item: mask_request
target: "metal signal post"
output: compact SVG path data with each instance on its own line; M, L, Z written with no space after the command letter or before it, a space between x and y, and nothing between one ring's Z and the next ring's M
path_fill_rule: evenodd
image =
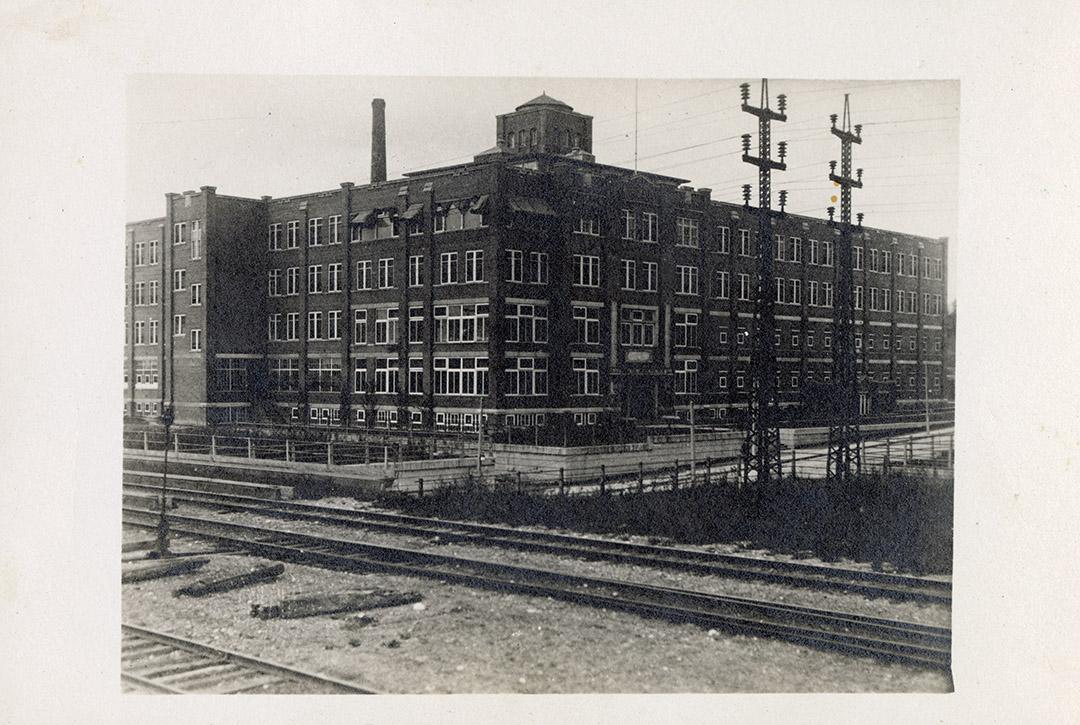
M854 331L851 208L851 188L862 188L862 169L857 169L855 179L851 174L851 143L861 144L861 125L855 125L852 133L848 95L845 93L842 127L836 128L837 114L831 114L831 133L839 138L841 143L841 174L836 174L836 161L830 161L829 179L840 186L840 240L837 257L836 298L834 307L832 364L833 394L833 419L830 425L827 470L828 478L839 483L847 483L861 471L859 418L860 414Z
M757 167L759 172L759 199L757 244L758 282L755 300L753 342L751 354L751 383L746 436L742 450L744 483L756 482L758 488L783 478L777 410L774 297L774 242L772 233L771 188L771 171L785 169L786 142L779 142L779 161L771 159L771 121L786 122L786 96L778 95L778 112L769 108L768 79L762 79L759 107L749 105L750 87L748 83L741 84L742 110L758 118L758 157L750 156L751 135L742 135L743 161ZM749 202L749 186L744 188L744 201Z

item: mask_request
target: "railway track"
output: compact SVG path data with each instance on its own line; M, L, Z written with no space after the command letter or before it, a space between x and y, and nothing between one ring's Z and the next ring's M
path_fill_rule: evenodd
M372 691L353 684L189 640L138 626L122 623L121 675L124 692L180 694L239 694L243 693L290 694L376 694Z
M452 521L383 512L363 511L296 501L269 500L244 495L169 488L169 495L180 501L226 509L316 521L323 523L351 527L360 527L455 542L486 545L670 569L681 569L699 573L807 587L848 591L872 596L946 604L951 603L951 583L943 581L878 572L870 572L699 551L681 548L622 542L592 537L523 530L500 526ZM124 483L126 490L148 496L160 493L160 486L132 483Z
M260 556L346 570L373 571L432 578L446 582L501 591L551 597L592 606L623 610L684 623L692 623L733 632L777 637L802 644L833 649L922 667L949 668L952 633L946 628L721 595L623 581L573 575L535 567L527 567L320 536L315 536L175 514L168 516L173 533L210 539ZM156 527L158 512L126 506L123 510L123 523L149 529Z

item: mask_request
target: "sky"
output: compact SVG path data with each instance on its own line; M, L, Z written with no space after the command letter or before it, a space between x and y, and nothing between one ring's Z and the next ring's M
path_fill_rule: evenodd
M398 178L405 172L467 161L495 143L495 117L544 92L593 117L593 151L599 163L634 167L635 87L639 169L686 179L692 186L712 188L714 200L741 202L741 184L754 184L752 203L756 203L756 168L741 161L741 134L751 132L756 155L756 118L740 111L739 83L751 82L751 104L760 103L760 79L624 79L493 77L454 78L272 75L153 75L130 75L127 90L128 111L126 205L130 221L163 215L165 193L216 185L219 193L249 197L283 196L337 188L340 182L366 183L369 177L371 98L386 99L388 179ZM853 146L853 168L863 168L864 188L853 191L853 213L864 212L864 225L950 239L949 298L955 300L960 83L952 80L791 80L769 79L770 105L781 92L787 96L787 123L773 123L773 143L788 141L787 171L773 173L774 207L781 189L788 189L788 211L822 217L837 191L828 179L828 160L839 159L840 141L830 133L829 114L842 114L845 93L849 94L852 124L862 124L862 144Z

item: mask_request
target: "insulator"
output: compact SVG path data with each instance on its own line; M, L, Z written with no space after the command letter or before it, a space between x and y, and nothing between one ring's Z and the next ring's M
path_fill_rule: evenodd
M834 220L835 208L836 207L830 206L828 208L827 206L827 211L829 218L830 222Z
M830 169L830 173L835 173L836 165L837 162L835 160L831 160L829 163Z
M787 190L780 190L779 195L779 201L782 212L786 204L787 198Z
M751 194L751 184L744 184L742 187L742 191L743 195L744 205L749 205Z
M741 83L740 86L741 97L743 102L745 103L749 101L750 87L750 83Z
M861 183L862 173L863 175L863 170L862 168L857 168L859 169L856 169L857 178Z
M779 157L781 161L785 158L786 154L787 142L782 140L778 145Z
M778 107L781 113L784 113L786 108L786 94L778 94Z
M864 213L860 212L856 214L858 226L861 227L863 222Z
M857 136L861 135L861 131L862 125L861 124L856 124L854 127L856 137Z
M835 127L836 123L838 117L837 114L830 114L830 119L832 127Z
M751 144L751 134L744 134L741 136L742 142L743 153L749 153Z

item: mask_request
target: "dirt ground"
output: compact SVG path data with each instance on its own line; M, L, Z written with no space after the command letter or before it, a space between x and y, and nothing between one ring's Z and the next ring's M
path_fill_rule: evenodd
M622 612L602 610L546 598L478 590L428 579L381 574L352 574L290 564L278 580L201 598L173 597L171 591L198 578L238 572L266 560L243 555L218 554L198 573L121 586L124 621L360 684L384 693L870 692L943 692L951 688L947 674L854 656L815 650L776 640L723 633ZM249 615L253 604L272 604L287 596L351 589L386 589L421 592L423 603L355 613L286 620L260 620ZM152 531L124 529L124 540L152 539ZM208 549L206 543L175 541L174 551ZM673 585L700 588L680 574L669 574ZM597 562L569 562L590 574Z

